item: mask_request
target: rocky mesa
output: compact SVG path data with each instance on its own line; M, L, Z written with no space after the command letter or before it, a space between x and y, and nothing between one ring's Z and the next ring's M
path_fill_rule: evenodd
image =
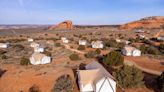
M140 19L141 20L136 21L121 25L120 28L123 29L139 29L140 28L149 29L164 28L164 16L151 16L153 17L148 17Z
M73 25L72 21L68 20L67 20L63 22L62 22L57 25L56 25L49 27L49 30L62 29L69 29L69 30L73 29Z

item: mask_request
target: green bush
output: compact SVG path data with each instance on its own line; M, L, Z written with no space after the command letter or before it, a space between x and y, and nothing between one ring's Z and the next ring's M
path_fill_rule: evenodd
M101 50L100 49L96 49L95 51L98 55L101 54Z
M55 42L60 39L54 38L46 38L46 40L53 40Z
M23 65L29 65L30 64L30 60L27 58L23 58L25 57L21 58L20 64Z
M81 45L78 45L80 46L76 49L81 50L85 50L85 46Z
M29 88L29 92L41 92L38 86L36 85L34 85Z
M75 61L80 59L78 55L79 54L72 54L68 57L72 60Z
M164 44L160 44L159 48L160 52L164 54Z
M114 40L116 39L102 39L106 47L110 47L119 48L120 49L124 47L126 45L123 43L118 43Z
M140 42L141 41L139 37L135 38L129 38L129 41L133 43L136 42Z
M60 47L62 45L60 43L56 43L56 47Z
M151 54L156 55L160 54L160 52L157 48L153 46L149 46L141 45L140 48L141 52L145 54Z
M17 45L13 45L13 48L17 51L15 52L19 52L23 50L24 50L25 47L24 46L20 44L15 44Z
M160 88L161 92L164 92L164 71L157 79L158 87Z
M10 39L6 40L6 42L13 43L22 42L20 41L25 41L27 39L22 39L24 38L20 39Z
M143 80L144 76L142 72L143 71L139 71L141 70L134 68L136 67L128 66L124 66L118 69L114 72L113 71L113 75L117 81L117 82L121 87L126 88L133 88L142 87L144 84Z
M44 51L43 54L44 54L51 57L52 56L51 52L47 51Z
M86 56L84 57L89 58L93 58L97 56L97 53L94 51L90 51L84 55Z
M111 52L105 56L104 56L103 60L105 64L112 66L114 66L123 65L124 57L120 54L122 53L115 51L113 51Z
M52 91L53 92L73 92L73 83L71 77L68 75L63 75L57 79L56 83L53 88Z
M9 58L5 55L2 55L1 58L2 59L6 59Z
M160 54L159 50L153 46L151 46L147 48L147 53L150 54L156 55Z
M141 45L140 48L141 52L145 54L147 53L146 50L147 52L147 47L145 45Z
M107 40L109 39L105 39L104 42L105 46L110 47L117 47L117 42L113 39Z

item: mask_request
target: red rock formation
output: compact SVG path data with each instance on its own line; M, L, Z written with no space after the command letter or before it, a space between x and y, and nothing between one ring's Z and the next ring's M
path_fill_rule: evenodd
M72 21L67 20L67 21L62 22L57 25L53 26L50 27L49 30L62 29L73 29L73 26Z
M154 28L164 28L164 16L156 16L152 17L142 18L141 20L132 22L122 25L121 26L120 28L123 29L128 29L143 28L151 29Z

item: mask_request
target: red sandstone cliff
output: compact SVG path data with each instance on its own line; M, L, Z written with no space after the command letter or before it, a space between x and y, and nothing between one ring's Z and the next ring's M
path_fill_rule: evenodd
M154 17L149 17L143 18L140 20L136 21L121 25L121 27L119 28L124 29L128 29L143 28L151 29L154 28L164 28L164 16L152 16Z
M72 21L68 20L63 22L62 22L57 25L52 26L48 29L50 30L61 29L73 29L73 26Z

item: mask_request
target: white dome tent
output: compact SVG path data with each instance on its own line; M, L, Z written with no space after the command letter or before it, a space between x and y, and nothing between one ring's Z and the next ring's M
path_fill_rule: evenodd
M35 65L42 64L46 64L51 62L51 57L45 55L40 53L33 53L31 57L30 56L30 60L31 64Z
M39 47L41 45L37 44L39 43L33 42L29 45L34 48L36 47Z
M121 51L123 55L128 56L141 56L141 51L140 50L135 48L136 47L126 46L121 50L123 51Z
M102 49L104 46L102 41L92 41L91 46L92 44L92 48L98 48Z
M84 47L87 43L87 41L85 40L79 40L79 45L84 45Z

